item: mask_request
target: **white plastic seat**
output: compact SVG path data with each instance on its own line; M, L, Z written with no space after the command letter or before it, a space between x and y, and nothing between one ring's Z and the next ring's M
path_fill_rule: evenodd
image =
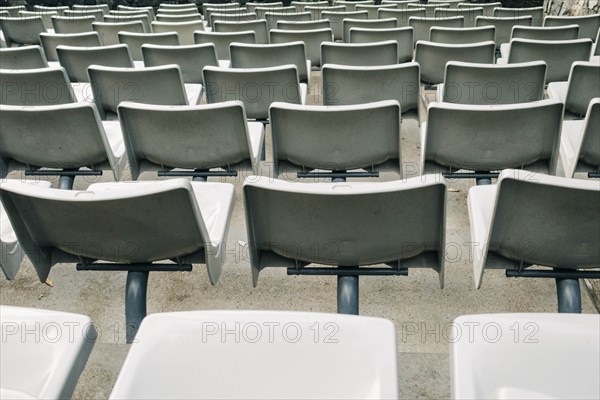
M195 311L187 312L154 314L145 319L131 348L111 394L110 399L179 398L212 399L294 399L300 398L347 399L397 399L397 378L395 329L391 321L378 318L316 313L268 311ZM222 340L223 329L238 329L242 342L237 342L233 334ZM316 325L321 334L317 341L312 333ZM261 368L255 368L255 361L261 359Z
M82 47L92 47L101 45L99 36L97 32L90 31L90 32L71 34L60 34L40 33L40 40L47 60L51 62L54 61L58 61L56 49L59 45Z
M278 101L299 104L305 104L307 85L299 82L297 70L293 64L274 67L238 69L234 68L220 68L208 66L204 68L203 72L206 89L206 95L207 103L213 103L231 100L243 101L248 118L266 122L269 116L268 111L271 103Z
M334 0L333 4L338 6L342 6L346 7L346 11L353 12L353 11L357 11L356 7L359 5L374 5L376 1L372 0Z
M333 42L333 34L331 28L321 28L323 29L305 30L292 30L270 29L270 43L275 44L289 43L292 42L301 41L305 44L306 57L313 68L321 68L321 44L325 42Z
M210 176L220 176L218 171L207 171L216 168L221 168L231 175L235 175L240 168L251 169L256 175L264 140L264 128L262 123L246 121L246 115L242 102L229 101L207 105L193 106L165 106L123 102L118 106L119 118L126 146L131 174L131 179L137 180L141 173L147 171L156 171L160 174L166 172L165 176L169 176L174 168L197 170L192 172L190 176L206 178ZM171 175L183 176L186 171L178 171Z
M519 25L513 27L511 35L511 40L517 38L521 39L542 40L573 40L578 38L579 26L577 25L568 25L555 27L523 26L517 26ZM502 58L508 58L508 55L510 47L510 43L502 43L500 47L501 55Z
M564 81L552 82L548 84L548 97L560 100L565 106L564 119L568 120L575 119L583 119L586 115L590 101L594 98L600 96L600 64L589 62L576 61L572 65L569 74L568 81Z
M0 69L31 69L44 68L48 67L47 61L41 47L38 45L32 45L30 46L24 46L12 48L0 48Z
M439 27L460 28L464 27L464 17L460 16L445 18L437 18L433 17L429 18L409 17L409 24L413 29L413 40L415 45L420 40L428 41L430 37L430 31L432 27Z
M590 101L585 120L581 120L563 121L561 137L560 154L566 177L573 177L576 172L600 172L600 98L595 98Z
M414 49L413 42L413 29L410 27L400 27L402 28L379 29L357 28L351 28L348 35L350 43L371 43L391 40L395 40L398 45L398 63L412 62Z
M397 8L401 10L406 9L408 8L408 4L415 3L420 3L420 1L418 0L382 0L381 3L383 5L390 4L394 4Z
M456 318L452 325L460 329L461 337L454 335L450 342L450 359L452 382L452 398L461 400L470 399L595 399L600 397L600 391L597 378L600 374L600 315L579 315L523 313L519 314L494 314L466 315ZM471 337L468 332L469 326L473 328Z
M285 21L281 20L277 22L277 29L284 30L304 30L327 29L331 29L329 20L325 19L315 19L317 20L305 21Z
M141 22L143 26L144 33L151 33L152 31L151 22L146 13L135 14L125 13L124 15L120 15L110 14L104 16L104 22L109 23L120 23L137 22Z
M18 45L39 45L39 34L47 31L40 16L33 16L31 17L0 17L0 29L2 32L7 47L11 47L13 44Z
M94 30L92 25L97 19L93 16L84 16L80 17L68 16L57 16L52 18L52 22L55 33L60 34L70 34L90 32Z
M154 33L119 32L118 35L120 44L126 44L134 61L143 61L141 46L147 44L160 45L175 46L179 45L178 36L176 32Z
M50 31L50 33L53 28L52 21L52 17L62 15L55 11L19 11L19 18L41 17L45 30Z
M209 8L218 9L222 9L239 8L240 4L236 2L224 3L216 3L206 2L202 4L202 13L206 19L207 15L207 9ZM166 5L159 7L159 10L164 10L180 8L183 9L190 8L188 7L183 7L183 5L177 5L180 7L175 7L175 5Z
M196 44L213 44L215 48L216 53L219 60L226 61L231 60L229 48L232 42L238 43L253 44L256 42L256 36L254 31L241 31L239 32L194 32L194 40Z
M179 66L174 64L154 67L136 68L122 68L93 65L88 68L88 73L95 103L103 120L115 118L112 113L116 113L118 105L123 101L130 101L150 104L169 105L194 105L199 103L203 87L199 84L184 84Z
M349 31L351 28L384 29L396 28L397 22L396 18L380 19L360 19L346 18L342 20L343 40L345 42L350 42Z
M100 36L103 47L104 46L119 44L118 32L125 32L146 33L143 24L139 21L134 21L132 22L96 22L92 23L93 28Z
M29 308L16 307L1 305L0 310L0 323L2 327L3 339L0 345L2 355L0 371L0 394L3 399L63 399L71 397L96 341L98 335L92 322L88 316L70 313Z
M344 41L344 36L343 23L344 19L359 19L368 20L368 11L323 11L320 18L329 19L331 28L333 32L335 41L336 40Z
M269 30L277 28L277 23L280 21L287 21L308 22L312 21L312 15L309 11L299 13L295 12L273 12L269 11L271 12L266 12L265 17L267 24Z
M156 19L156 16L154 12L154 8L151 6L130 6L119 4L116 10L110 10L108 14L120 14L125 15L128 13L132 14L143 13L145 12L148 16L149 20L152 21Z
M437 3L431 2L429 2L425 4L418 3L410 4L407 5L407 9L416 8L421 8L425 9L426 14L425 18L435 18L435 10L441 8L448 8L450 7L450 3L442 2Z
M214 23L214 32L240 32L253 31L255 35L255 43L260 44L269 44L269 31L267 28L267 21L263 19L264 20L244 21L236 22L218 21Z
M493 13L494 9L498 7L502 7L502 2L483 3L485 2L462 2L464 3L459 3L457 8L462 9L479 8L483 8L484 16L489 17L493 17Z
M464 18L464 28L471 28L475 27L476 19L479 16L484 16L484 11L482 7L471 7L469 8L436 8L434 11L434 17L439 18L448 18L452 17L461 16Z
M430 36L429 40L432 42L450 44L465 44L482 42L487 41L495 41L495 26L484 26L482 27L448 28L449 27L432 27L430 30Z
M156 14L156 21L165 22L180 22L201 21L202 17L200 13L181 14L177 15L163 14Z
M97 9L102 10L103 14L108 14L110 10L109 6L108 4L104 4L86 5L73 4L72 6L72 10L74 10L93 11Z
M323 170L345 174L350 170L364 170L370 173L384 169L392 171L401 177L402 173L400 127L400 105L395 99L367 104L335 106L307 106L276 102L271 105L269 113L273 140L273 168L275 177L285 174L292 180L296 172L305 173L309 179L313 170Z
M210 7L206 9L206 13L204 14L205 24L209 27L213 27L214 22L213 15L217 17L216 19L229 15L235 15L256 14L250 11L245 7L241 7L238 3L237 7L227 8L218 8ZM258 17L254 18L250 18L250 20L254 19L258 19Z
M212 43L183 46L166 46L146 44L141 47L145 67L151 67L172 64L177 64L181 70L183 80L185 84L204 84L202 71L205 66L220 66L220 62L217 58L215 47Z
M293 1L292 0L291 5L295 7L297 12L304 12L306 7L309 6L317 7L322 6L328 6L330 2L326 1Z
M439 172L449 173L463 169L473 171L497 171L508 168L523 168L555 175L558 161L558 149L562 116L562 104L554 99L527 103L499 105L469 105L433 102L428 105L428 122L421 125L421 149L422 173Z
M392 18L396 18L397 22L397 27L409 27L409 20L411 17L426 18L426 10L423 8L397 9L399 10L383 8L378 11L378 18L383 19Z
M195 44L194 39L194 31L204 31L204 27L201 21L179 22L166 22L152 21L152 30L154 33L177 32L180 45L190 45Z
M596 14L573 16L555 16L547 15L544 19L544 27L553 27L576 24L579 25L579 39L588 38L594 41L600 28L600 14Z
M493 13L493 17L508 18L517 18L525 16L532 16L532 26L541 27L543 22L544 14L544 10L542 6L537 7L533 7L511 8L499 7L495 8Z
M264 7L261 5L257 5L253 12L257 15L257 19L268 19L266 15L268 13L287 14L292 15L297 13L295 7L290 5L286 6L277 7L269 6Z
M113 67L129 68L133 68L134 65L127 45L123 44L115 44L117 45L90 47L77 47L61 45L56 47L57 56L60 63L65 69L68 76L71 82L89 82L89 78L87 70L90 65L101 65ZM86 99L91 101L92 97L91 90L86 90Z
M346 12L347 10L346 6L342 5L335 5L331 6L309 6L305 7L305 12L310 12L312 16L312 21L323 20L330 20L327 18L322 16L322 12L326 11L331 12ZM331 27L331 25L327 27Z
M214 23L218 21L231 22L253 21L254 20L260 19L256 13L245 12L241 12L236 10L232 10L229 12L223 11L224 12L215 13L211 13L208 22L210 27L214 30Z
M329 43L323 43L321 46L321 60L322 64L333 64L363 66L392 65L398 63L398 42L394 40L371 43L339 43L335 42Z
M256 7L269 8L280 8L284 6L283 2L247 2L244 6L248 8L248 12L255 12Z
M13 6L4 6L0 7L0 12L4 12L8 13L10 17L17 17L19 16L19 12L22 11L26 10L26 9L25 5L17 5Z
M496 49L500 51L501 44L509 42L511 37L513 28L516 26L532 26L533 19L531 16L517 17L508 17L504 18L498 17L489 17L484 16L476 18L476 27L489 26L495 26L495 37Z
M354 7L356 11L367 11L368 13L368 19L378 19L378 13L380 9L397 9L396 5L394 4L381 4L377 5L373 4L358 4Z
M5 105L51 105L71 103L76 102L77 98L74 92L66 73L65 69L61 67L48 67L46 68L32 69L0 70L0 104Z

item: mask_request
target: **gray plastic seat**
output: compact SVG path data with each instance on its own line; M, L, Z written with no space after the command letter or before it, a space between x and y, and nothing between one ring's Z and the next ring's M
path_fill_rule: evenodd
M225 9L238 8L240 7L239 3L234 2L228 3L218 3L206 2L202 4L202 14L207 17L207 8L218 9ZM181 5L177 5L181 7L172 7L175 5L168 5L168 8L166 5L158 8L162 11L164 10L180 8L183 9L190 8L188 7L184 7Z
M383 19L396 18L397 22L397 27L409 27L409 19L412 17L426 18L426 10L423 8L397 9L399 10L390 9L384 8L386 9L380 9L378 13L378 18Z
M578 38L579 25L564 25L566 26L552 27L541 27L537 26L533 27L523 26L514 26L512 30L511 40L518 38L522 39L541 40L573 40ZM510 46L510 43L502 43L500 49L502 58L507 58Z
M72 34L79 33L92 32L93 28L92 23L96 21L96 18L93 16L75 17L69 16L68 17L62 16L54 17L53 16L52 21L54 32L60 34Z
M284 6L284 2L248 2L244 5L246 6L249 12L254 12L256 7L269 8L280 8Z
M109 6L108 4L104 4L86 5L73 4L72 6L72 10L76 10L91 11L98 9L102 10L104 14L108 14L110 10Z
M41 47L38 45L34 45L30 46L25 46L13 48L0 48L0 69L31 69L44 68L48 67L47 61Z
M191 106L164 106L125 102L119 105L118 112L126 147L131 175L131 179L137 180L142 172L151 171L168 176L175 169L192 170L190 176L207 178L211 176L219 176L219 169L226 170L224 174L235 175L239 169L250 169L255 175L259 170L258 166L264 140L264 128L261 122L246 122L246 114L242 102L229 101L215 104ZM183 176L187 172L178 170L172 175Z
M555 100L543 100L538 102L498 105L470 105L432 102L428 105L428 122L421 125L421 163L423 173L440 172L451 173L459 170L482 171L488 172L511 168L521 168L555 175L558 161L558 148L562 118L562 103Z
M349 34L349 30L353 28L380 29L391 29L396 28L397 22L396 18L380 19L358 19L346 18L342 21L343 37L343 42L350 42Z
M594 98L600 96L600 65L592 62L587 62L577 61L572 64L568 79L567 81L552 82L548 84L548 96L559 100L565 104L565 110L564 119L581 119L585 117L590 101Z
M230 45L234 42L238 43L253 44L255 43L255 33L252 31L244 31L240 32L194 32L194 39L196 44L205 44L210 43L214 45L219 60L230 60Z
M154 8L151 6L130 6L119 4L116 10L109 10L109 14L123 14L130 13L130 14L146 12L147 13L149 20L152 21L156 19L155 17Z
M367 104L327 106L307 106L276 102L271 105L269 113L273 140L273 163L274 177L284 176L288 179L296 179L296 173L306 173L306 178L319 177L313 174L316 170L330 171L334 173L346 173L350 170L363 170L370 174L381 170L392 171L398 176L402 177L400 118L400 105L395 99Z
M330 29L330 24L329 20L325 19L316 19L318 20L306 21L283 21L281 20L277 22L277 29L284 30L305 30L326 29Z
M58 61L56 49L59 45L82 47L92 47L101 45L99 36L97 32L90 31L90 32L71 34L62 34L40 33L40 40L45 54L48 61Z
M496 49L500 50L501 44L509 42L512 34L513 26L531 26L533 20L531 16L519 17L514 18L486 17L476 17L476 27L487 26L495 26L495 37Z
M69 6L51 6L37 5L33 5L33 11L38 12L55 12L59 14L57 15L64 15L64 10L69 10Z
M92 24L93 28L100 36L102 45L106 46L119 44L118 32L124 32L145 33L145 32L142 22L133 22L119 22L115 23L109 22L95 22Z
M61 65L65 68L67 74L71 82L89 82L89 77L86 71L90 65L101 65L113 67L130 68L134 67L132 59L127 46L123 44L108 46L86 47L58 46L56 49L57 55Z
M218 8L210 7L206 9L206 13L204 13L204 19L208 26L212 26L214 21L213 22L212 15L214 14L224 16L222 15L244 14L251 13L256 14L252 11L250 11L245 7L241 7L241 5L237 4L237 7L228 8L224 8L220 7Z
M313 68L321 68L321 44L325 42L333 42L333 34L331 28L322 28L324 29L304 30L290 30L270 29L270 43L275 44L289 43L291 42L302 41L305 46L306 58L310 61Z
M299 312L261 311L201 311L152 314L144 320L109 399L170 398L239 399L243 398L278 399L319 398L356 399L368 397L375 399L394 399L397 394L397 377L395 328L390 321L378 318ZM220 340L226 329L240 328L247 340ZM309 333L316 326L327 332L316 342ZM252 361L259 359L265 364L260 368L254 368ZM230 370L232 365L240 366L240 372ZM296 338L292 332L303 332ZM297 370L293 375L289 373L290 369Z
M376 1L372 0L335 0L334 5L338 6L342 6L346 7L346 11L350 12L357 11L359 11L355 8L359 5L374 5Z
M0 104L7 105L53 105L77 102L77 99L66 73L65 69L61 67L46 67L48 68L9 70L0 70Z
M120 44L126 44L134 61L143 61L141 46L147 44L170 46L175 46L179 45L178 36L176 32L154 33L143 33L123 32L119 32L118 36Z
M475 284L480 289L484 271L488 269L504 269L509 277L525 276L555 278L554 274L570 272L568 277L562 279L556 274L559 312L582 312L564 303L567 297L577 303L579 292L578 276L584 276L587 269L600 267L600 248L597 244L597 239L600 235L600 192L598 182L537 174L527 171L507 170L501 173L498 184L484 187L472 187L469 192L468 201L472 241L481 244L475 249L473 261ZM565 294L563 285L569 281L573 283L573 293ZM555 270L539 269L534 266L555 268Z
M263 19L263 20L246 21L234 22L218 21L214 23L214 32L240 32L253 31L255 35L255 42L258 44L269 44L269 31L267 28L267 21Z
M89 317L77 314L31 308L16 307L0 305L0 323L3 328L1 384L0 388L3 398L20 399L34 398L45 399L60 399L71 398L98 336L96 330Z
M380 5L372 4L357 4L355 8L356 11L368 11L368 19L378 19L378 13L380 9L397 9L396 4L378 4Z
M420 40L429 40L431 27L437 27L460 28L464 27L464 17L460 16L445 18L437 18L433 17L429 18L409 17L409 24L413 29L413 40L415 45Z
M420 112L419 108L420 98L420 69L419 64L411 62L398 65L374 66L366 67L348 66L329 64L324 65L322 70L323 88L323 105L344 105L368 103L386 100L395 100L399 103L403 118L414 118L420 123Z
M464 28L470 28L475 27L476 19L479 16L483 16L484 14L483 8L479 7L473 7L469 8L436 8L434 11L434 17L439 18L448 18L452 17L461 16L464 18Z
M446 64L444 83L438 85L436 101L463 104L507 104L522 103L543 100L546 71L546 64L542 61L534 61L516 64L476 64L461 62L451 61Z
M398 43L398 63L411 62L413 57L413 29L410 27L403 27L401 28L379 29L357 28L351 28L348 35L350 43L369 43L394 40Z
M194 39L194 32L199 31L204 31L204 26L201 21L181 22L172 22L174 23L154 21L152 24L152 29L154 33L177 32L180 45L190 45L195 44Z
M251 21L259 19L256 13L243 12L241 13L239 12L223 13L214 13L210 14L209 21L210 27L214 28L214 23L218 21L230 22L234 22Z
M172 64L176 64L180 67L184 83L191 84L203 84L203 78L202 71L205 66L220 66L213 43L184 46L163 46L146 44L141 47L145 67L149 67Z
M388 65L398 64L398 43L394 40L372 43L323 43L321 47L321 60L322 64L334 64L363 66Z
M420 3L420 1L418 0L382 0L381 3L382 5L391 4L395 5L399 10L403 10L408 8L408 4L415 3Z
M20 11L25 11L26 9L25 5L17 5L13 6L4 6L0 7L0 12L4 11L8 13L10 17L18 17Z
M165 22L184 22L197 21L202 20L202 16L198 13L182 14L179 15L161 14L160 13L156 15L156 21Z
M425 9L426 14L426 18L435 18L435 10L441 8L449 8L451 4L447 3L432 3L430 2L426 4L415 3L413 4L408 4L407 9L416 8L421 8Z
M19 18L40 17L42 20L45 30L49 30L53 29L52 21L52 17L59 16L59 13L54 11L47 12L27 11L19 11Z
M124 15L119 15L109 14L104 16L104 22L109 23L118 23L137 22L141 22L143 26L144 33L152 33L152 28L150 24L151 22L148 17L146 13L141 14L137 14L132 15L128 14Z
M415 54L415 61L421 65L421 81L426 84L432 85L436 85L444 82L444 76L447 62L452 61L459 61L473 63L493 64L495 57L495 45L493 41L465 44L447 44L422 41L418 41L416 45Z
M304 105L308 86L299 82L297 70L293 64L274 67L241 69L233 68L220 68L207 66L203 70L204 80L206 87L206 95L207 103L214 103L232 100L242 101L245 107L247 118L266 122L269 116L268 111L271 103L278 101Z
M265 15L267 26L269 30L277 28L277 23L280 21L289 21L308 22L312 22L312 14L309 12L295 13L271 12L267 12Z
M368 20L368 11L323 11L320 18L329 19L331 28L333 32L335 40L343 40L344 36L343 23L344 19L359 19Z
M96 8L91 8L87 9L82 9L64 10L64 16L70 18L94 17L96 22L104 22L104 16L108 14L108 9Z
M285 6L277 7L269 6L263 7L261 4L255 7L253 12L257 15L257 19L267 19L266 14L269 13L288 14L292 15L297 13L295 6Z
M479 2L465 2L463 3L459 3L457 8L462 9L478 8L482 8L484 13L483 16L489 17L493 17L493 13L495 8L502 7L502 2L493 2L489 3Z
M514 39L510 42L510 46L508 59L499 59L498 63L506 62L511 63L518 63L539 60L545 61L547 66L546 84L557 81L567 81L573 63L577 61L589 61L592 49L592 41L589 39L582 39L558 41L540 41L525 39Z
M588 172L600 173L600 98L596 97L590 101L586 114L585 120L571 120L563 121L561 137L561 141L560 154L566 177L571 178L577 172Z
M260 68L278 66L287 64L291 64L296 66L300 82L310 84L310 77L311 65L306 56L305 47L302 41L277 44L252 44L234 43L230 45L231 65L232 68Z
M0 17L0 30L2 31L7 48L13 45L40 45L39 34L47 31L40 16L33 16L31 17Z
M432 42L450 44L465 44L489 41L495 41L495 26L484 26L482 27L449 28L445 27L432 27L430 30L430 41Z
M94 171L111 170L115 180L120 180L126 161L123 140L118 122L101 122L95 104L82 102L69 104L46 106L0 106L0 113L2 117L0 161L3 179L11 171L22 169L33 171L43 168L37 175L61 175L59 171L86 168Z
M322 12L326 11L331 12L346 12L347 10L345 6L341 5L335 5L333 6L309 6L305 7L305 12L310 12L312 16L312 20L314 21L326 19L328 20L328 18L322 16Z
M297 12L304 12L306 7L309 6L317 7L322 6L328 6L330 2L326 1L292 1L290 4L295 7Z
M19 240L37 272L40 281L45 282L53 266L58 263L78 264L79 270L111 271L128 271L126 290L126 311L127 343L132 342L140 322L146 314L146 294L149 271L190 271L193 263L206 263L211 284L218 282L224 260L224 247L234 202L234 185L223 183L193 182L183 179L171 179L163 181L100 183L92 184L85 190L62 190L41 188L21 182L7 182L0 185L0 197L9 216ZM154 263L154 261L175 260L170 263Z
M532 21L532 26L541 27L543 22L544 14L544 10L541 6L539 7L534 7L512 8L498 7L494 9L493 17L508 18L517 18L525 16L531 16L533 20Z
M553 27L576 24L579 25L579 38L588 38L594 41L600 28L600 14L590 14L592 15L570 16L551 16L549 15L544 18L544 27Z
M88 72L94 99L102 119L110 119L114 116L109 113L117 113L117 106L123 101L130 101L150 104L169 105L179 105L198 104L202 91L202 85L184 85L179 66L173 64L155 67L135 68L121 68L93 65L88 68Z

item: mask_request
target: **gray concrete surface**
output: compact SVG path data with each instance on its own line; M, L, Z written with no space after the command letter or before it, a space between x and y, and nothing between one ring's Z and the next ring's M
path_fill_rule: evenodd
M432 270L411 270L408 277L362 277L360 283L360 314L388 318L395 323L397 330L399 393L400 399L441 399L450 397L449 344L447 335L454 317L466 314L512 312L556 312L556 294L553 280L529 279L507 279L502 271L489 271L485 274L482 289L474 290L470 252L471 246L466 200L468 189L474 183L469 181L449 182L447 213L447 252L445 288L440 291L437 274ZM173 311L224 309L254 309L336 312L336 277L287 276L284 269L268 269L262 272L257 288L252 287L249 262L245 248L246 236L240 179L226 179L236 186L236 205L227 242L228 252L226 264L220 280L216 286L211 286L204 266L195 266L192 272L150 273L148 296L148 313ZM129 348L125 343L124 318L124 293L126 274L119 272L78 272L73 265L57 265L51 271L52 287L39 282L30 261L26 260L15 280L10 282L0 278L0 304L51 309L85 314L91 317L99 332L99 338L75 392L75 399L102 399L108 397ZM410 166L419 164L418 127L415 121L406 121L402 127L403 161ZM315 105L319 102L320 74L313 72L312 94L307 101ZM584 313L596 312L582 284ZM75 189L86 188L89 182L77 177ZM109 180L111 175L105 174L104 180ZM12 174L10 178L18 178L19 174ZM141 179L156 179L150 175Z

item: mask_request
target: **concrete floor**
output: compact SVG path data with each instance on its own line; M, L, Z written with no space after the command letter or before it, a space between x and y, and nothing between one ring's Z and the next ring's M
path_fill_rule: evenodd
M466 200L471 181L448 182L446 276L444 290L440 289L437 273L432 270L411 270L408 277L362 277L360 283L360 314L388 318L395 323L397 330L399 397L403 399L441 399L450 397L449 344L446 334L453 319L464 314L512 312L556 312L556 296L554 280L530 279L507 279L502 271L487 271L480 291L474 289L470 251L471 247ZM228 253L222 276L216 286L211 286L204 266L195 266L193 272L154 272L149 275L148 313L217 309L255 309L336 312L336 282L334 277L287 276L284 269L267 269L262 272L257 287L252 287L250 267L245 245L247 241L240 178L226 179L236 186L236 204L227 242ZM14 305L81 313L91 317L100 333L97 342L75 392L75 399L102 399L108 397L129 348L125 343L124 296L126 274L121 272L77 272L73 265L56 265L51 272L52 287L39 282L30 261L26 260L15 280L10 282L0 278L0 304ZM409 119L402 126L403 159L407 165L419 165L418 125ZM315 105L319 102L320 74L313 72L312 93L307 101ZM583 313L597 312L583 287ZM90 182L78 177L75 188L84 189ZM111 175L106 173L102 180L109 180ZM141 179L156 179L150 175ZM267 142L267 155L271 146Z

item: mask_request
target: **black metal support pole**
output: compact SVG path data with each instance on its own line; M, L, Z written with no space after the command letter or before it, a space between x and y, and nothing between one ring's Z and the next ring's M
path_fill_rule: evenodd
M337 285L337 309L338 313L344 314L359 315L359 276L351 276L339 275Z
M147 312L146 305L147 286L149 274L149 271L130 271L127 276L125 304L126 318L126 341L129 345L132 343L141 323Z
M558 313L581 313L581 294L579 280L577 279L566 279L556 278L557 295L558 305Z

